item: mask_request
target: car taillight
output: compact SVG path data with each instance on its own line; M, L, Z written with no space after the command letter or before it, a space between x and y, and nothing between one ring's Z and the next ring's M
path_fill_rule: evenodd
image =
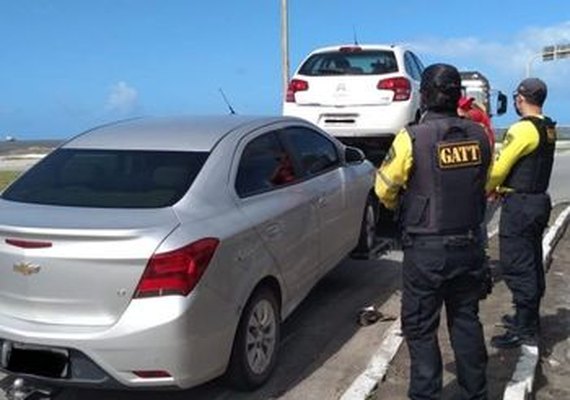
M377 85L377 89L384 90L392 90L394 93L393 101L404 101L409 99L411 94L411 83L407 78L401 77L392 78L380 80Z
M301 91L305 91L309 89L309 87L308 82L298 79L292 79L288 86L287 92L286 95L286 102L294 102L296 101L295 97L295 93Z
M173 251L153 255L148 263L141 279L135 291L134 298L139 298L170 295L181 295L186 296L196 286L212 258L220 240L214 238L205 238Z

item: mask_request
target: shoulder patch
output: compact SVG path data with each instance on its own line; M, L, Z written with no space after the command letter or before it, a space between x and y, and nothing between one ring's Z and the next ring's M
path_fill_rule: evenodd
M502 147L504 148L506 147L512 142L513 138L513 134L509 132L508 131L503 141Z
M546 128L547 136L547 140L549 143L553 143L556 142L557 138L557 132L555 127L553 126L549 126Z
M451 142L438 143L437 148L437 156L439 168L444 169L453 169L479 165L482 163L480 143L477 141L466 141L462 142Z

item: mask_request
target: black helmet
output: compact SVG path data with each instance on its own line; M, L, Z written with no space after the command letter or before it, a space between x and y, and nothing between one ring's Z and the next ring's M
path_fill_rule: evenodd
M461 96L461 78L459 72L454 66L442 63L430 65L424 70L422 74L420 90L422 104L423 108L430 111L443 112L456 112L458 102Z

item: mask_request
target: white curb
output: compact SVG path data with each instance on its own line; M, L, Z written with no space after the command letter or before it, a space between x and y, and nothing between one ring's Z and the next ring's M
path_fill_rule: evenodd
M400 327L401 323L399 317L395 321L386 332L385 337L382 343L373 355L365 370L355 379L349 388L345 391L340 400L359 400L366 399L384 377L391 361L397 352L403 340Z
M533 390L534 377L539 358L538 346L532 346L522 345L521 352L512 377L508 383L504 392L503 400L526 400ZM566 226L570 221L570 206L568 206L557 218L554 224L548 230L546 234L543 238L542 247L543 245L543 261L546 265L550 263L553 249L563 233Z
M547 270L551 262L552 250L560 239L566 227L570 221L569 214L570 216L570 205L558 216L555 222L548 230L546 234L543 239L543 262L545 263L545 267Z

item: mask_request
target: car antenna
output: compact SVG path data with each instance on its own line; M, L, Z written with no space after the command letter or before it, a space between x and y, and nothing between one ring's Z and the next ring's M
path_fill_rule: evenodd
M235 115L236 113L232 106L228 100L222 88L219 88L219 92L221 93L223 99L227 106L229 110L231 115Z
M353 27L353 37L354 45L359 45L357 37L357 33L354 24Z

